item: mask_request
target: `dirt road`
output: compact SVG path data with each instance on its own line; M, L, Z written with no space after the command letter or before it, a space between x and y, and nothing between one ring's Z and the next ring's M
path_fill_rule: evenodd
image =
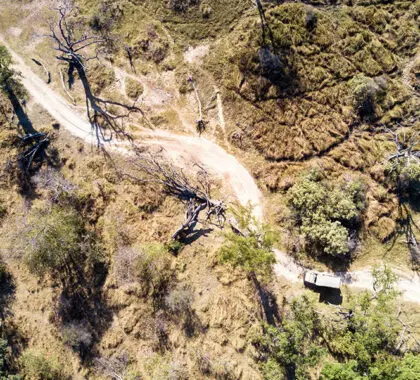
M144 137L146 143L162 146L166 150L167 154L179 164L195 162L199 162L228 183L236 197L243 204L250 203L254 205L254 215L262 221L263 215L262 207L263 197L253 178L234 156L228 153L214 142L202 137L186 136L179 135L165 131L154 130L146 133ZM8 47L15 62L15 69L22 74L22 83L37 102L55 119L72 134L91 144L96 144L97 140L87 119L81 115L56 93L25 64L22 58ZM275 250L277 261L274 268L276 274L284 277L293 282L302 281L302 275L304 268L294 262L292 258L283 252ZM399 273L398 287L403 293L404 298L411 301L420 303L420 276L413 274ZM344 282L352 286L363 288L371 288L373 279L369 270L348 273L339 273ZM115 140L108 145L113 148L119 150L119 145L123 150L125 144Z

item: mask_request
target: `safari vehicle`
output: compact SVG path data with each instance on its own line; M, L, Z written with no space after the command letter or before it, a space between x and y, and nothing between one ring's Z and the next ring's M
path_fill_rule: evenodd
M341 278L332 274L324 273L319 273L310 271L306 271L304 274L304 283L306 284L310 284L314 285L318 287L323 287L339 289L341 285Z

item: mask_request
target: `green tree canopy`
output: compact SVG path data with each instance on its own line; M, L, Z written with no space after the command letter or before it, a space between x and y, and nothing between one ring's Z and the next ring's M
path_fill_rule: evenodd
M10 54L5 46L0 45L0 91L8 95L12 90L16 96L21 98L25 96L26 92L21 84L17 78L18 75L15 70L12 69L12 58Z
M310 246L315 248L315 251L335 256L349 253L349 230L357 227L357 221L364 206L364 197L365 189L362 182L350 179L335 182L325 181L320 171L312 171L306 175L287 192L289 205L295 213L297 223L305 235Z

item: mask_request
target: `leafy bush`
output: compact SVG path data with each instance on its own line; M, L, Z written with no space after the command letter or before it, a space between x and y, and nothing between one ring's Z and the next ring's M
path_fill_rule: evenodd
M272 250L274 239L273 233L265 226L259 224L252 216L252 209L240 207L232 210L238 226L224 233L225 240L224 245L218 250L219 261L222 263L227 263L235 267L240 267L250 275L258 275L265 276L270 274L275 260L274 254Z
M68 283L75 280L80 284L80 275L83 271L87 279L91 274L95 275L99 266L103 266L106 262L101 245L97 241L95 235L85 230L82 218L77 211L69 206L51 205L41 203L33 207L26 218L22 221L23 227L19 228L14 235L11 249L13 253L24 261L30 271L41 278L48 275L55 281L57 280Z
M277 377L286 371L288 375L287 378L305 379L309 378L308 370L318 363L325 352L321 345L322 341L320 337L315 333L319 328L321 321L318 314L316 313L313 300L305 296L292 301L282 321L281 329L270 325L264 325L265 333L254 340L254 343L260 351L266 353L268 360L263 362L262 366L262 370L267 379L276 379L282 377Z
M349 232L356 229L361 212L364 208L365 187L362 182L350 179L335 183L324 181L321 173L315 171L306 175L288 191L288 201L290 206L295 213L296 221L310 244L314 246L316 250L333 256L346 254L350 251Z
M59 207L53 207L45 209L33 209L28 217L27 225L24 232L18 237L19 249L24 255L23 259L31 272L41 277L45 276L48 272L52 277L61 278L67 274L73 262L79 260L81 249L81 242L83 227L82 220L75 210L69 209L63 209Z
M6 47L0 45L0 91L6 94L13 92L16 97L20 98L24 98L26 95L26 91L22 85L17 78L17 74L12 68L12 58Z
M375 117L377 113L377 109L383 89L372 79L362 74L360 74L351 79L350 84L352 95L352 100L354 111L358 114L361 119L371 119Z

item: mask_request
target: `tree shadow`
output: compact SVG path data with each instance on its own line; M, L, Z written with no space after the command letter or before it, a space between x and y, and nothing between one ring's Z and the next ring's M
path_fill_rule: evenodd
M206 229L201 229L195 230L191 233L181 239L180 238L180 243L184 244L185 245L190 245L196 241L202 236L207 237L209 233L210 233L214 230L211 228L204 228Z
M37 134L37 131L35 130L31 121L23 108L21 103L12 88L10 86L7 90L7 94L14 111L18 119L20 125L24 131L26 135L33 135Z
M412 270L416 271L420 271L420 246L415 235L415 231L419 232L420 230L419 226L415 222L412 215L412 212L410 211L411 205L408 201L400 197L399 198L399 215L397 221L397 228L394 233L392 241L391 246L387 251L387 253L390 252L397 242L399 238L403 236L407 245L411 264Z
M255 275L250 275L252 281L257 291L257 292L264 316L267 322L271 325L275 325L281 321L279 310L276 299L272 292L262 285Z
M13 315L10 306L15 299L16 285L13 276L7 270L3 263L1 263L0 288L0 337L7 341L9 353L5 358L5 362L0 366L0 370L2 370L6 373L15 373L17 368L17 358L19 358L23 350L27 344L27 340L23 336L16 325L14 324L12 319Z
M70 334L66 343L74 349L79 355L84 364L88 363L92 358L99 355L97 344L111 325L113 314L105 299L103 288L108 271L107 265L97 265L94 269L92 274L88 274L81 268L74 268L75 273L72 279L66 279L63 283L62 291L57 302L57 309L55 321L63 333L67 326L74 326Z
M196 313L194 309L190 309L186 312L183 323L183 328L185 335L189 338L191 338L195 336L199 333L201 333L205 331L205 329L202 324L201 321Z
M0 282L0 319L3 320L11 314L9 307L15 298L16 287L15 282L12 276L5 268L3 269L4 264L0 263L1 269L2 270Z

